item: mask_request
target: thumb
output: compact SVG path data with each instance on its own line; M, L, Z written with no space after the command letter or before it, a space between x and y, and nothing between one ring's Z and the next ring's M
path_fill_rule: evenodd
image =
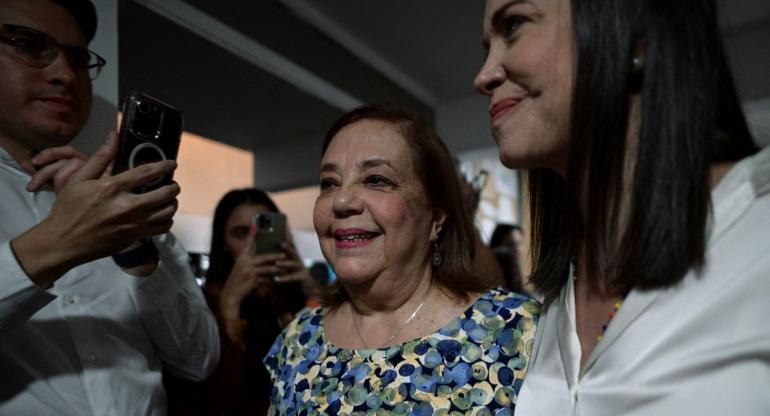
M117 135L114 131L109 133L106 141L85 163L76 173L72 175L71 181L78 182L89 179L96 179L101 177L106 170L111 164L115 157L118 149L118 139Z

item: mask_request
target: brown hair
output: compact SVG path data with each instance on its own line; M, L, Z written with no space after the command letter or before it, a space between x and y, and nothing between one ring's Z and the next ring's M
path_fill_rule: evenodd
M347 126L363 120L375 120L390 124L406 141L414 170L425 192L430 206L437 212L444 212L447 216L438 238L439 250L442 260L439 267L433 266L433 281L439 287L459 297L467 298L468 293L485 291L492 287L489 279L479 278L473 275L471 264L475 254L474 235L475 230L462 196L459 179L450 153L441 139L431 127L419 116L404 108L388 104L371 104L356 108L340 117L327 132L322 148L321 156L325 155L330 144L340 130ZM349 298L343 286L337 281L329 287L324 298L324 305L332 308L338 307Z

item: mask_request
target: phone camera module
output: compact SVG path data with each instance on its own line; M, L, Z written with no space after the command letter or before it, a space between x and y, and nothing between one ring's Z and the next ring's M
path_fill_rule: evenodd
M138 100L137 103L137 109L139 113L144 114L149 114L152 110L152 104L147 101L142 100Z
M264 215L260 215L259 217L258 215L258 224L257 224L259 229L267 229L271 227L271 218L268 216Z
M146 140L155 140L158 136L162 119L160 109L149 101L143 100L137 100L135 113L132 121L131 130L138 136Z

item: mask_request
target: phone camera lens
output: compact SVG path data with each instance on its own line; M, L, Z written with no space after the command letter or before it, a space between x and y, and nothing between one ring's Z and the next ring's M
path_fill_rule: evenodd
M271 226L270 222L271 224L270 218L267 216L259 216L258 225L259 229L265 229Z
M149 114L152 108L151 104L149 102L142 100L141 100L137 102L137 107L138 111L142 114Z

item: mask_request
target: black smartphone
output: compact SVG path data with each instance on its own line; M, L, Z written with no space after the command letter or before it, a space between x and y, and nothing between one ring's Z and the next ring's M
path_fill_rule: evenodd
M265 213L257 213L253 221L257 228L257 233L254 248L254 253L257 254L283 252L282 245L287 239L287 218L284 214L277 212L269 212Z
M178 110L159 100L141 92L135 91L128 94L123 105L123 114L119 132L119 150L113 165L113 175L143 164L177 158L183 127L183 116ZM173 179L171 174L161 176L133 190L137 193L142 193L150 191L171 183Z

